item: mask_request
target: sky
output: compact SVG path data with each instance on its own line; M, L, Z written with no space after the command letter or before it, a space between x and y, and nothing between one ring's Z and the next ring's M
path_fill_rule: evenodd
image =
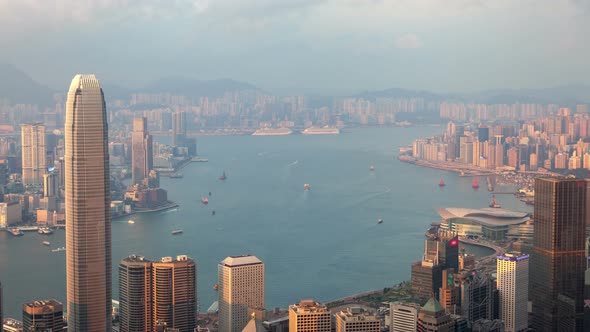
M529 88L590 83L590 0L85 0L0 0L0 62L13 64L41 83L57 89L66 88L75 73L96 73L102 81L126 87L140 87L158 78L178 76L199 79L229 78L251 83L269 91L335 93L383 89L395 87L443 92L467 92L495 88Z

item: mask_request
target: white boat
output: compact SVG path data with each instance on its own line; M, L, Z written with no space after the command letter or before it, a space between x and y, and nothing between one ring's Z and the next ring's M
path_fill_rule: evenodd
M176 235L184 233L183 232L183 230L174 230L170 233L173 235Z
M133 224L136 222L134 220L130 220L129 219L128 224Z
M52 249L52 252L56 252L65 251L65 247L62 247L58 248Z
M48 241L43 241L42 244L46 246L50 246L52 244Z

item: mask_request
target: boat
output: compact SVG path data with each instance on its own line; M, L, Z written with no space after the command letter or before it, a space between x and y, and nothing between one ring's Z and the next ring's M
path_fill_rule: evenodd
M209 191L208 195L211 196L213 194Z
M491 201L489 205L492 208L501 208L501 205L500 205L496 202L495 195L492 195Z
M183 174L181 173L173 173L168 176L171 178L183 178Z
M225 172L224 170L222 174L219 178L219 180L222 180L223 181L227 179L227 177Z
M42 244L46 246L50 246L52 244L48 241L43 241Z
M215 215L216 213L214 209L212 212L212 215Z
M476 189L479 188L479 185L477 176L475 176L472 184L472 188Z
M52 249L52 252L56 252L65 251L66 248L65 247L62 247L58 248Z
M39 227L38 232L40 234L44 235L48 235L53 234L53 230L47 227Z
M304 184L304 189L305 191L309 191L310 189L310 184L306 184L308 183Z
M130 220L129 219L128 224L133 224L136 222L134 220Z
M183 232L183 230L174 230L170 233L173 235L176 235L184 233Z
M382 224L383 223L383 219L379 218L378 220L378 224Z
M444 187L445 185L444 180L441 178L438 185L440 186L438 187Z
M25 234L17 228L11 228L7 230L14 236L22 236Z
M215 291L217 291L219 286L218 285L217 283L216 283L213 288L214 288Z
M372 164L369 169L370 171L374 171L374 167Z
M202 196L201 201L203 204L208 204L209 201L207 197L203 197Z

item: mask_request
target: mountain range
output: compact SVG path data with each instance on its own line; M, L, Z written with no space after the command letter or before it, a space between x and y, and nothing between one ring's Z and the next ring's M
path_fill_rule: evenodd
M590 87L583 85L569 85L549 88L535 89L505 89L487 90L475 93L459 94L442 93L394 88L377 91L368 91L350 96L370 99L381 98L422 98L428 101L455 100L457 101L493 104L501 103L510 104L518 102L523 103L554 103L562 105L573 105L577 103L590 103ZM170 77L157 80L147 84L144 88L132 89L119 86L103 80L103 88L108 99L128 99L132 93L168 93L186 96L195 100L203 96L212 97L218 97L227 92L250 90L262 90L249 83L229 79L209 80L200 80ZM37 104L43 106L52 106L54 93L65 93L65 91L56 91L35 81L23 71L7 64L0 64L0 101L4 99L8 100L10 104L22 103ZM325 96L320 99L329 98Z

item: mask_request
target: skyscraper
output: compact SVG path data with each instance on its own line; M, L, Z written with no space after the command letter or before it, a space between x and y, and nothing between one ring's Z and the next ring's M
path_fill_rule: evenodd
M255 256L248 255L244 256L230 256L221 261L218 266L218 283L219 287L218 291L219 301L219 332L239 332L245 327L249 320L251 312L256 312L259 319L264 318L261 317L265 307L265 279L264 264Z
M380 319L375 314L371 313L360 307L350 307L345 310L343 310L335 314L336 332L357 332L361 331L366 332L380 332Z
M418 314L421 308L418 304L410 303L395 302L390 304L390 315L391 319L390 326L390 330L394 332L415 332L417 328Z
M171 257L163 257L160 262L152 262L152 288L153 310L153 325L155 326L157 322L166 322L168 327L177 329L181 332L193 332L196 322L195 318L197 313L197 295L196 278L197 272L195 263L192 259L185 255L178 255L175 260Z
M331 332L331 314L326 306L311 299L301 300L299 304L294 304L289 306L289 332Z
M22 124L21 129L22 159L22 180L24 185L34 185L39 186L43 184L43 175L47 172L46 155L45 130L45 125L38 123L32 124Z
M422 307L418 315L418 326L417 331L422 332L454 332L455 324L450 315L446 313L444 309L436 299L430 298L428 302Z
M153 167L153 153L152 136L148 134L147 127L147 118L143 117L133 118L132 147L132 178L133 184L137 184L141 183L143 179L147 178L150 171Z
M58 173L54 171L53 171L43 175L43 192L45 197L53 197L58 196L59 192L59 184Z
M112 303L111 288L111 232L109 162L107 143L108 132L104 96L98 79L93 75L76 75L70 85L66 106L65 139L65 180L66 236L67 296L68 332L104 332L111 330L111 307Z
M64 327L63 311L63 307L62 303L52 299L48 300L35 301L23 304L23 331L43 332L48 331L62 331Z
M505 332L518 332L528 329L528 299L529 255L518 253L520 252L511 252L497 257L497 288L499 292L500 308L500 313L499 318L503 320L505 324Z
M131 332L152 331L153 322L152 315L152 263L141 256L130 256L123 259L119 265L119 306L120 332Z
M172 115L172 144L176 146L182 145L186 136L186 112L173 112Z
M585 180L576 179L536 178L535 183L535 199L534 214L535 222L533 248L530 264L531 295L533 320L531 325L535 331L553 331L562 330L583 331L583 302L584 273L586 264L585 251L585 221L587 205L587 184Z

